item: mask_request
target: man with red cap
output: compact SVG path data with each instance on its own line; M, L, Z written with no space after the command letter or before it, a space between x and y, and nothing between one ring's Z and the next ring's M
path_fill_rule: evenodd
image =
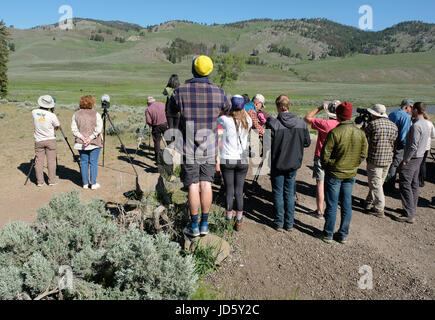
M358 169L360 165L367 157L367 140L364 132L357 127L351 119L353 114L353 105L348 102L344 102L337 107L336 112L337 120L341 123L329 133L321 153L321 160L322 166L325 171L325 197L327 206L325 213L325 225L323 233L322 240L328 244L332 243L333 239L345 245L349 232L352 215L352 194ZM341 221L339 231L334 235L339 199L341 202Z

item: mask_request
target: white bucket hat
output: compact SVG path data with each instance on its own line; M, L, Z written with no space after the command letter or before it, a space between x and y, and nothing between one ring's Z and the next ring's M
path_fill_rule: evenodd
M388 118L388 117L385 105L379 104L377 104L372 107L372 108L366 110L373 115L377 116L378 117Z
M47 109L51 109L55 107L55 102L53 98L49 95L43 95L45 96L41 96L38 100L38 105L43 108Z

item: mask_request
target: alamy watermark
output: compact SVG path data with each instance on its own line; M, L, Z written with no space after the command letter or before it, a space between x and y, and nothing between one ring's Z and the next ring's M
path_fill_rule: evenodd
M67 5L63 5L59 8L58 13L64 15L60 17L59 21L59 28L64 31L67 30L72 30L74 26L73 21L73 10L71 6Z
M373 8L369 5L364 5L359 8L359 14L362 15L359 20L359 28L362 30L373 30Z
M60 291L66 290L70 291L70 292L74 290L73 279L73 272L71 267L69 266L60 266L59 269L59 276L60 278L58 283L58 287Z
M358 282L358 288L362 290L373 290L373 271L371 267L367 265L366 265L359 267L359 274L361 274L362 275Z

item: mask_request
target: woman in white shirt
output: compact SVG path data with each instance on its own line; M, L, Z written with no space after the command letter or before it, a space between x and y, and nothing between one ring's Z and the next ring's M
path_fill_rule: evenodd
M427 143L426 151L420 168L419 179L420 187L424 187L425 186L426 174L426 160L429 153L431 149L432 141L432 139L435 139L435 129L434 125L430 119L429 115L426 113L424 113L424 118L426 122L428 127L431 131L431 133Z
M243 192L245 180L249 167L249 148L248 144L249 138L249 133L252 127L252 121L250 117L244 109L245 100L241 95L236 95L231 100L232 104L232 108L228 114L223 116L218 119L218 124L223 128L222 145L220 156L220 165L225 184L226 192L226 200L227 220L232 220L233 214L234 196L235 198L235 210L237 214L236 231L240 231L242 226L243 218Z

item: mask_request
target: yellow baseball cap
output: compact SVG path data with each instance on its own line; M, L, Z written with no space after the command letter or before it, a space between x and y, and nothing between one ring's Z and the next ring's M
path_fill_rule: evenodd
M200 56L196 58L195 58L193 63L194 65L194 69L197 74L202 77L206 77L210 75L213 71L214 67L213 62L211 58L207 56Z

